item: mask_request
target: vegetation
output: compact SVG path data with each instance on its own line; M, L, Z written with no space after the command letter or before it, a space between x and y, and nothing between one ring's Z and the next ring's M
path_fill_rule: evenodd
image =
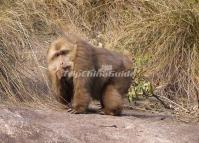
M175 108L178 114L186 112L186 114L193 113L198 117L199 91L199 3L195 0L161 0L157 1L153 0L108 0L42 0L38 1L32 0L0 0L0 101L8 103L35 103L44 105L44 103L54 104L53 96L48 91L48 87L45 66L45 56L47 47L50 41L58 36L62 30L69 31L77 33L83 37L89 39L91 43L97 46L102 46L122 52L127 52L131 55L135 63L136 75L147 78L151 82L156 93L160 96L167 98L181 107L184 112L179 112L179 108Z

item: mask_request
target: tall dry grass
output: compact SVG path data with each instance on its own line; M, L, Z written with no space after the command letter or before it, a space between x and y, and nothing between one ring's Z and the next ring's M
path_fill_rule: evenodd
M119 1L113 0L108 1L106 0L99 1L85 0L43 0L39 1L29 0L18 0L14 1L10 0L6 1L2 0L0 2L0 66L0 85L1 101L9 101L40 102L44 100L53 100L49 93L45 71L45 55L46 49L50 41L59 35L59 31L63 28L68 31L74 31L90 39L93 44L98 45L99 43L106 48L111 48L123 52L131 52L135 61L135 67L144 71L146 76L150 79L155 87L157 87L157 95L165 96L186 108L194 106L198 106L199 82L199 75L198 71L199 67L199 47L198 40L199 24L198 5L197 1L181 0L165 0L155 1L137 0L133 1L129 0L123 0Z
M177 0L171 1L169 0L159 1L160 2L149 1L139 2L140 8L140 17L135 21L126 26L126 36L131 40L127 45L131 44L135 47L132 51L137 55L142 57L145 63L144 63L142 68L146 71L146 75L150 78L155 86L159 88L159 94L166 96L173 100L178 102L183 106L189 107L193 105L198 107L199 76L198 70L199 62L199 48L198 38L199 26L198 3L195 4L188 1L183 1Z

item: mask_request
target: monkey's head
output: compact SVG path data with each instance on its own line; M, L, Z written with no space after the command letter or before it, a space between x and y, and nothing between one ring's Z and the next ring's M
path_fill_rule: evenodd
M60 38L51 44L48 50L47 59L48 65L48 69L51 73L51 71L56 72L56 73L59 79L60 78L64 76L67 76L66 73L69 72L73 71L74 67L74 62L76 51L76 45L67 41L66 39L62 38Z

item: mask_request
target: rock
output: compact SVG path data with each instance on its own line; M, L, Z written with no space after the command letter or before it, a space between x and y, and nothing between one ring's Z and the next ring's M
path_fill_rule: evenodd
M68 113L64 110L57 111L49 109L45 109L41 110L29 108L21 107L8 107L4 106L0 108L0 139L2 143L62 143L123 143L134 143L132 142L141 143L175 143L199 143L199 124L187 124L180 122L175 121L171 116L160 115L141 113L137 113L133 111L125 111L123 115L119 117L103 115L93 114L72 114ZM160 120L163 118L164 116L164 120Z

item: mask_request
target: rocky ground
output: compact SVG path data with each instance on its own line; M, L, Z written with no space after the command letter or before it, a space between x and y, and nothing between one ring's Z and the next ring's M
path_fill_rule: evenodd
M104 115L100 115L95 113L85 114L70 114L63 110L57 111L48 109L38 110L30 108L18 107L12 107L0 106L0 142L3 143L61 143L132 143L199 143L199 124L188 124L176 121L172 116L166 115L155 114L143 112L138 112L131 110L125 110L122 116L118 117Z

